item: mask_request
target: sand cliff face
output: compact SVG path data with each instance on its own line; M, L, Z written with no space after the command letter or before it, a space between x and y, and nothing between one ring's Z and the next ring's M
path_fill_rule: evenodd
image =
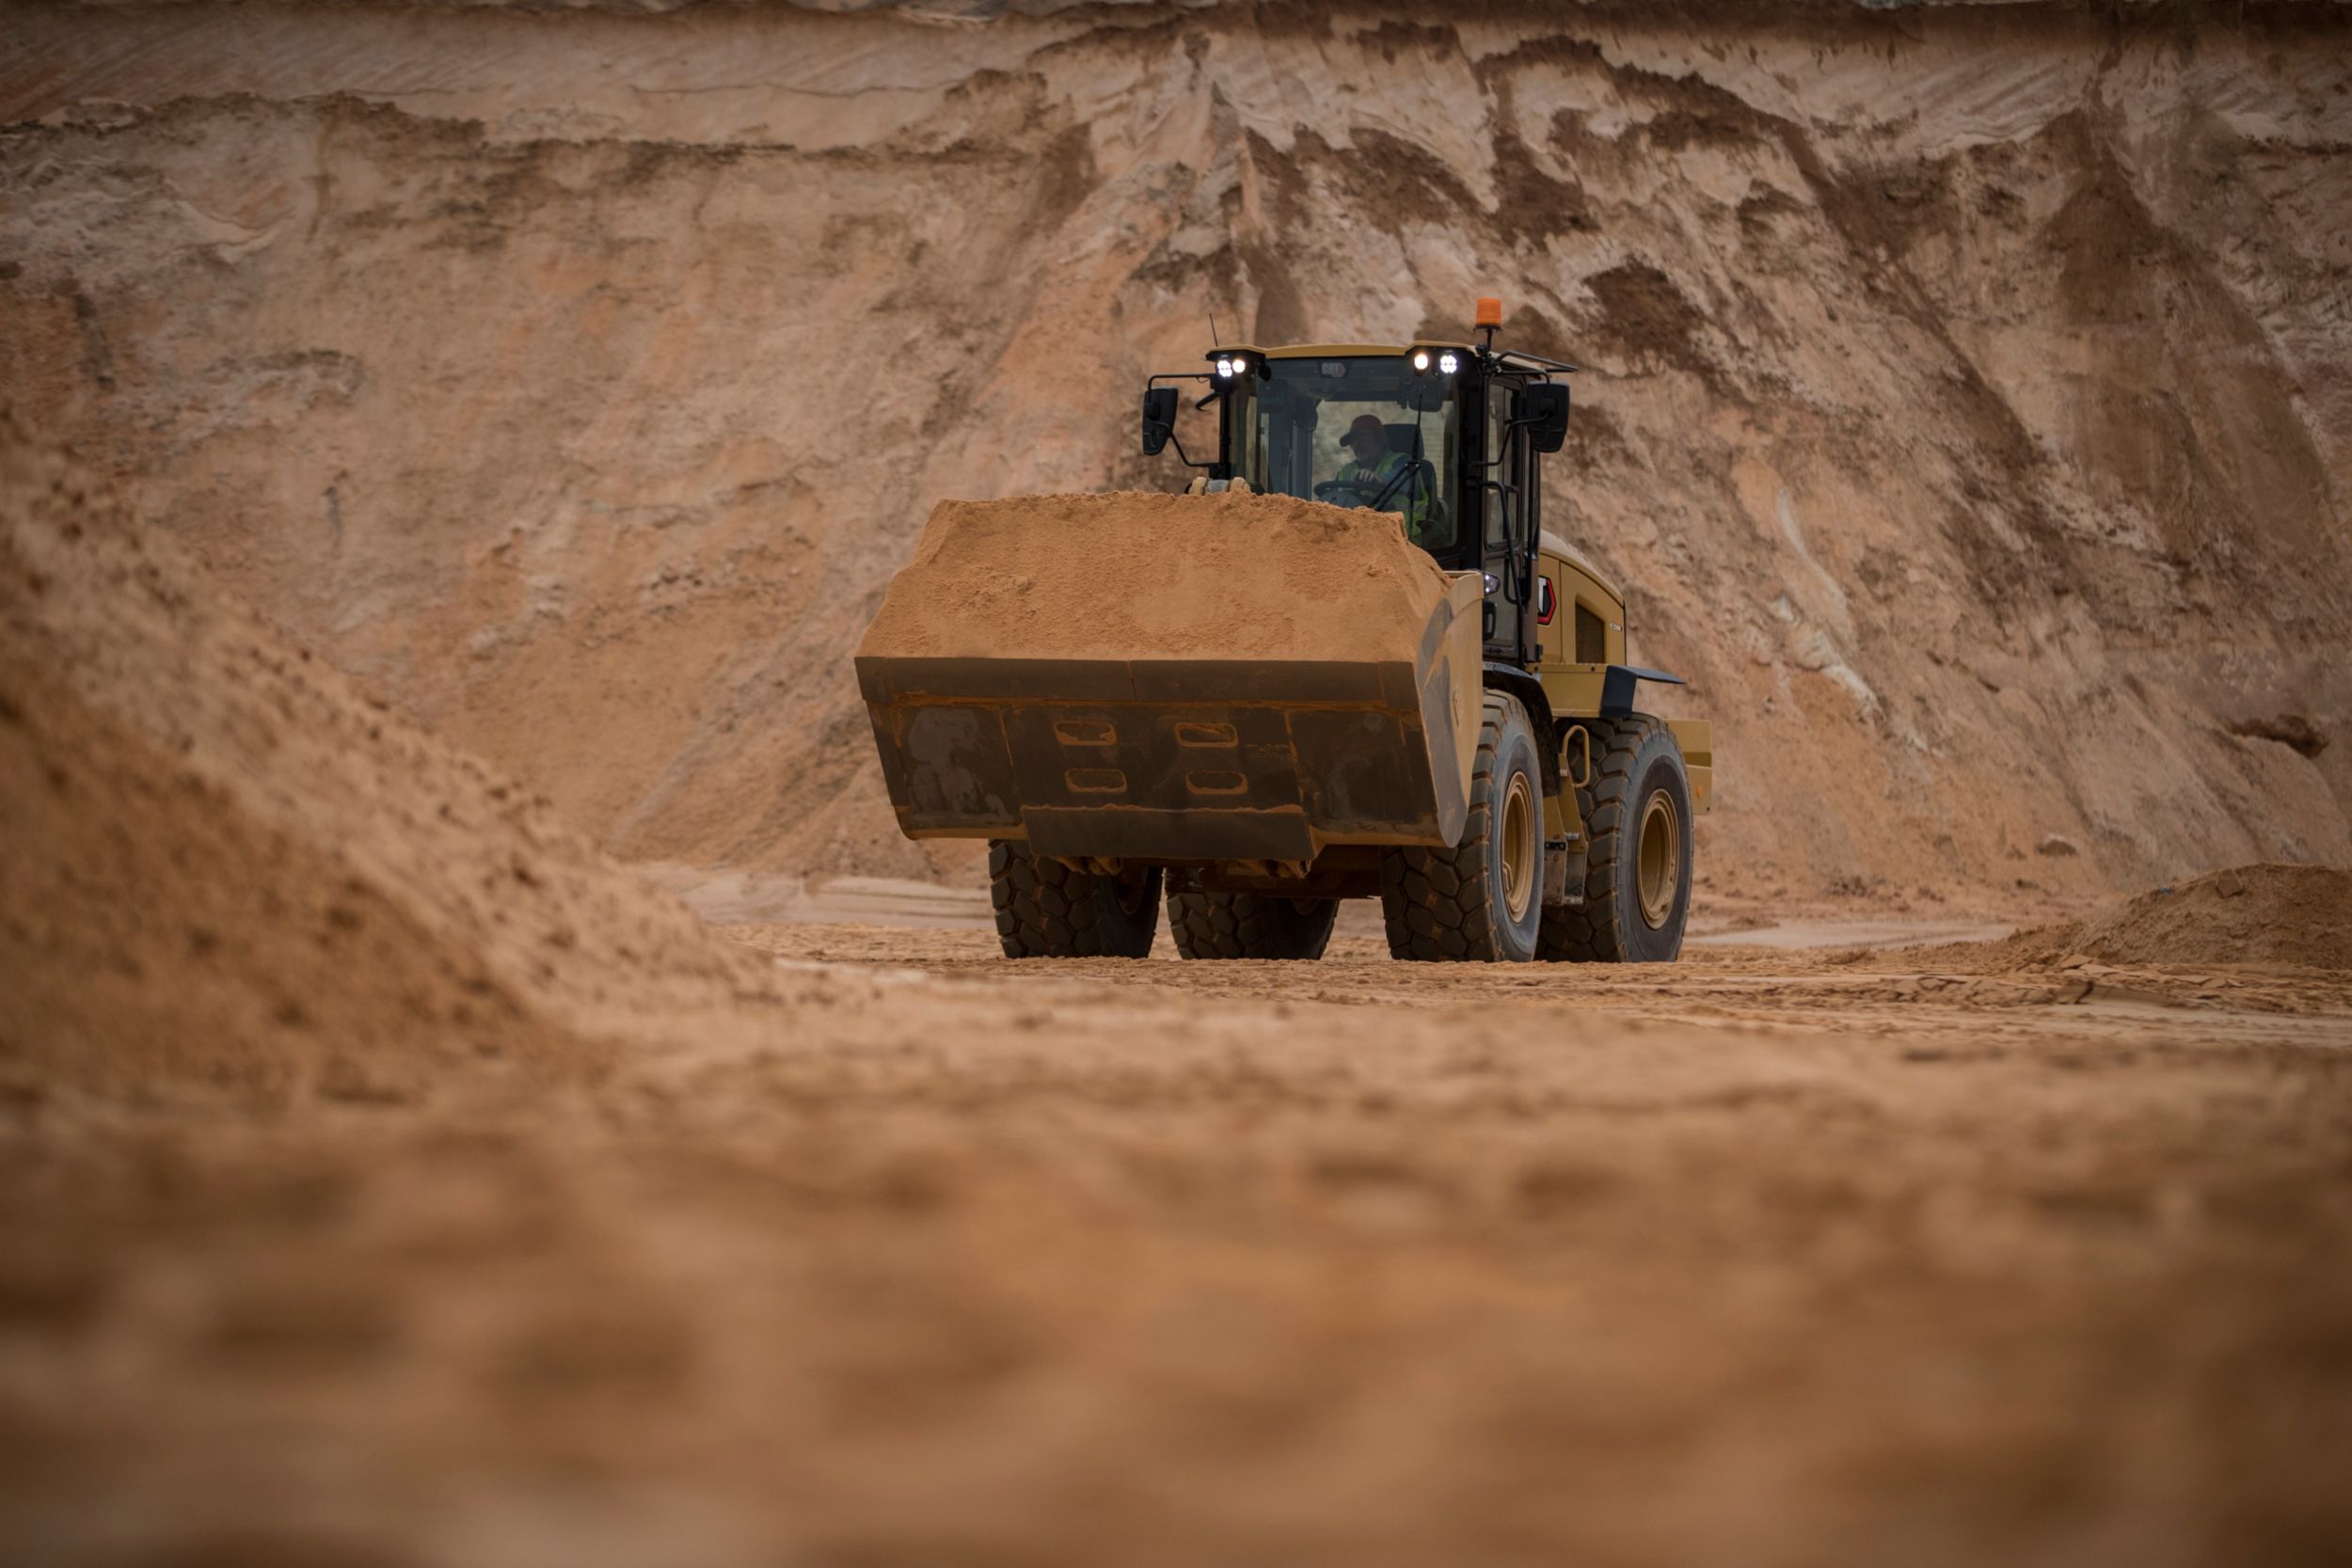
M0 26L0 358L8 400L129 483L135 505L319 653L532 784L626 856L795 868L925 869L890 825L847 657L936 499L1176 483L1131 451L1140 376L1196 357L1209 321L1262 340L1459 331L1474 293L1502 294L1511 340L1586 364L1553 523L1630 587L1635 657L1691 677L1668 709L1717 719L1720 799L1701 852L1718 886L2099 889L2256 858L2352 860L2352 612L2351 30L2330 6L2090 18L2035 5L1879 12L1593 6L1431 26L1407 8L1346 8L1335 18L1136 5L987 18L701 7L663 13L196 5L14 8Z

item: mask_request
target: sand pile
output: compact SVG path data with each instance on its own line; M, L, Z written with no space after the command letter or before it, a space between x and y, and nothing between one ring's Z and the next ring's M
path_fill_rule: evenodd
M489 1057L586 1069L599 1057L577 1034L649 1026L722 1001L751 971L738 952L713 942L686 911L617 867L518 787L435 740L232 602L172 542L145 531L103 487L0 418L0 1062L32 1081L131 1087L168 1080L278 1094L305 1082L326 1092L394 1097L419 1092L436 1064Z
M910 657L1410 659L1447 587L1446 574L1405 538L1394 517L1281 496L1116 493L944 502L935 508L906 568L896 577L858 652Z
M2085 925L2074 942L2074 950L2107 962L2122 964L2273 964L2352 971L2352 869L2313 865L2255 864L2209 874L2181 885L2141 895Z
M1995 974L2047 971L2089 959L2118 965L2193 966L2200 969L2238 966L2352 970L2352 870L2326 865L2255 863L2211 873L2178 885L2156 888L2122 901L2088 921L2064 921L2025 928L1994 942L1920 945L1870 955L1870 962L1937 969L1963 966L1972 972Z

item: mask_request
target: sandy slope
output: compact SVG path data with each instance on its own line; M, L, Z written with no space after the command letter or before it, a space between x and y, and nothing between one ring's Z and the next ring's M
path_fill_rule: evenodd
M1585 362L1563 520L1575 540L1632 585L1636 653L1693 678L1678 704L1718 719L1722 804L1701 849L1719 891L2080 897L2251 860L2347 860L2352 344L2339 303L2352 276L2352 32L2336 6L1789 8L1612 4L1488 11L1445 25L1412 8L1019 8L982 25L784 8L85 7L47 2L0 16L0 355L8 394L135 479L139 514L181 536L315 650L552 798L562 815L630 857L765 870L924 871L889 826L845 657L935 499L1173 482L1129 452L1140 373L1193 360L1208 321L1266 339L1456 330L1474 293L1502 293L1516 340Z
M219 1092L233 1103L272 1103L355 1075L405 1096L462 1061L492 1060L532 1076L601 1071L606 1037L624 1033L642 1051L701 1030L714 1009L738 1017L746 1002L786 1005L786 989L557 819L548 803L421 730L224 594L178 545L145 530L104 484L0 418L0 969L8 975L0 1036L8 1062L41 1083L87 1083L131 1098Z

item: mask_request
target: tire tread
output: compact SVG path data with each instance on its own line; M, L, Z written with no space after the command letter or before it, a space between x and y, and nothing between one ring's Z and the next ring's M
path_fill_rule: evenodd
M1167 900L1170 931L1181 957L1192 959L1261 959L1309 960L1324 957L1336 917L1338 900L1321 900L1321 910L1301 913L1291 900L1254 893L1169 892Z
M1393 958L1421 961L1496 960L1505 957L1498 944L1487 885L1486 847L1492 827L1497 750L1518 699L1491 690L1486 694L1480 737L1472 770L1469 814L1461 842L1452 849L1409 847L1391 851L1380 859L1381 900L1389 947Z
M1031 854L1023 844L995 839L990 845L989 864L992 905L1001 947L1008 958L1141 957L1114 921L1105 919L1098 877ZM1156 885L1150 903L1156 923Z
M1668 727L1652 715L1635 714L1626 717L1580 720L1591 736L1594 757L1590 784L1577 793L1587 836L1587 866L1582 905L1547 907L1538 942L1538 956L1542 960L1619 962L1630 959L1622 925L1627 915L1616 896L1618 859L1633 847L1627 842L1634 764L1646 741Z

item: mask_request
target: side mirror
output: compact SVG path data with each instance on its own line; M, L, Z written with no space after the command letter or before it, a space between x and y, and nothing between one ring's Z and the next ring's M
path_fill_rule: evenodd
M1141 423L1141 450L1144 455L1152 456L1161 453L1172 435L1178 405L1178 390L1173 387L1149 388L1143 395Z
M1521 394L1521 420L1528 429L1530 441L1534 451L1544 453L1558 452L1565 442L1570 409L1569 387L1563 383L1542 383L1527 387Z

